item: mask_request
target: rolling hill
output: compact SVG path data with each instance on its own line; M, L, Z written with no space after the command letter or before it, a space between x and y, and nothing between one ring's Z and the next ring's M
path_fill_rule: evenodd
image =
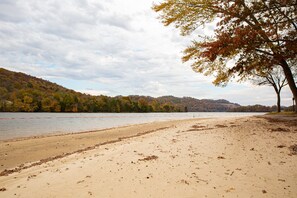
M136 95L111 97L102 95L98 96L93 96L86 94L80 93L51 82L19 72L14 72L1 68L0 69L0 111L5 112L182 112L186 111L193 112L220 112L231 111L242 108L239 104L233 103L223 99L217 100L203 99L201 100L189 97L180 98L172 96L164 96L156 98L148 96L140 96Z

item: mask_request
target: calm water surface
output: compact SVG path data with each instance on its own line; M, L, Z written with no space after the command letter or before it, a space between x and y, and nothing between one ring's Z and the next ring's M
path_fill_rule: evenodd
M260 115L264 113L222 113L196 112L194 113L0 113L0 140L9 139L19 137L25 137L38 135L42 135L64 133L71 133L96 130L121 126L159 121L174 120L194 118L211 117L236 117L254 115Z

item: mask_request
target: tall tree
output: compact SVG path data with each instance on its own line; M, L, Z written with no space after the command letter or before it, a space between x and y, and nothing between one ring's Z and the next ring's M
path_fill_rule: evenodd
M260 86L266 85L271 86L274 88L277 98L277 112L280 112L281 110L281 92L282 88L286 86L288 84L281 68L282 67L277 67L272 70L264 71L258 72L260 73L255 73L252 79L251 78L252 82Z
M214 74L216 78L213 82L217 85L221 84L225 85L232 77L239 76L241 80L247 79L251 74L255 70L261 71L279 65L282 67L285 76L295 99L297 102L297 88L288 62L297 59L297 1L295 0L224 0L165 0L164 2L153 6L154 11L161 12L160 17L165 26L174 23L176 28L180 28L182 35L188 35L198 28L215 20L220 21L216 24L215 35L211 37L204 37L202 41L193 41L192 45L185 49L184 54L183 61L192 61L192 66L195 71L202 73L206 75ZM232 65L227 63L231 60L236 62Z

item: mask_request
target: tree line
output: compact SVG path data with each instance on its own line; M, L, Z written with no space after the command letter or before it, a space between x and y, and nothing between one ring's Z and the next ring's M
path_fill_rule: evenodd
M184 111L184 107L170 102L165 102L159 101L151 97L137 96L130 96L126 97L122 96L113 97L103 96L93 96L73 91L65 88L54 83L37 78L21 73L13 72L0 68L0 111L5 112L177 112Z

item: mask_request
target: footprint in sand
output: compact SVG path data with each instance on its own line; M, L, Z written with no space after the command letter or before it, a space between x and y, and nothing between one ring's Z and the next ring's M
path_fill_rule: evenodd
M37 176L35 175L29 175L27 179L27 181L28 181L33 178Z

